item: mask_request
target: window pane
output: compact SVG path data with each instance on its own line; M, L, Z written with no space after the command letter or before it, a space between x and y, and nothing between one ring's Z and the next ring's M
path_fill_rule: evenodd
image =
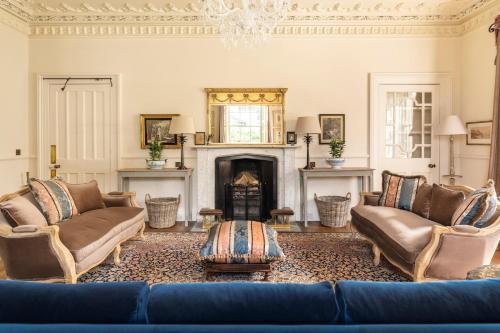
M387 92L385 139L385 158L423 158L423 155L431 155L430 140L430 127L425 125L432 123L432 106L421 107L423 98L432 98L421 92ZM430 145L424 150L422 144ZM426 121L429 117L429 122Z

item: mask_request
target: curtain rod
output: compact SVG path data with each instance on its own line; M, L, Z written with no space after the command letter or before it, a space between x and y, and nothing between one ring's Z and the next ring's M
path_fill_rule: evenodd
M493 31L494 33L497 28L496 26L497 24L497 22L496 22L492 24L491 24L488 29L488 31L492 33Z
M64 78L64 77L55 78L45 77L47 78L43 78L43 80L53 80L57 79L61 80L65 80L64 86L61 89L61 91L64 91L66 88L70 80L94 80L98 81L105 80L109 80L110 86L113 87L113 82L111 77L68 77Z

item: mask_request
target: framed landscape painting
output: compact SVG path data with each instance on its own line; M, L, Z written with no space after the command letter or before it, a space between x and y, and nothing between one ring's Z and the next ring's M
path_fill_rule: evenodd
M467 132L466 141L467 145L490 145L492 138L492 121L480 121L478 122L467 122L466 125Z
M180 143L178 142L177 135L169 134L170 126L172 118L178 116L178 114L140 114L140 121L141 149L147 149L149 145L153 140L157 140L163 143L164 148L180 148Z
M319 114L320 128L321 126L320 141L319 139L320 144L329 144L332 138L336 138L345 141L345 114Z

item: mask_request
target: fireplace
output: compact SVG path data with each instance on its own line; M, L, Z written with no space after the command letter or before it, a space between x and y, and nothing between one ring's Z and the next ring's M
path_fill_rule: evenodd
M270 218L270 211L277 207L277 159L274 157L255 155L235 155L233 156L224 156L215 158L215 207L223 210L224 214L226 220L253 220L264 221Z

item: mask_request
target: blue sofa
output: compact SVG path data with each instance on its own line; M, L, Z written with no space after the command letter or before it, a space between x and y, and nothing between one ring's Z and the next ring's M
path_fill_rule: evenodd
M195 333L224 332L281 332L285 333L312 332L500 332L500 279L487 280L416 283L394 283L347 281L338 282L334 288L327 282L311 285L297 284L248 283L161 284L149 287L143 282L97 283L71 285L8 281L0 281L0 332L190 332Z

